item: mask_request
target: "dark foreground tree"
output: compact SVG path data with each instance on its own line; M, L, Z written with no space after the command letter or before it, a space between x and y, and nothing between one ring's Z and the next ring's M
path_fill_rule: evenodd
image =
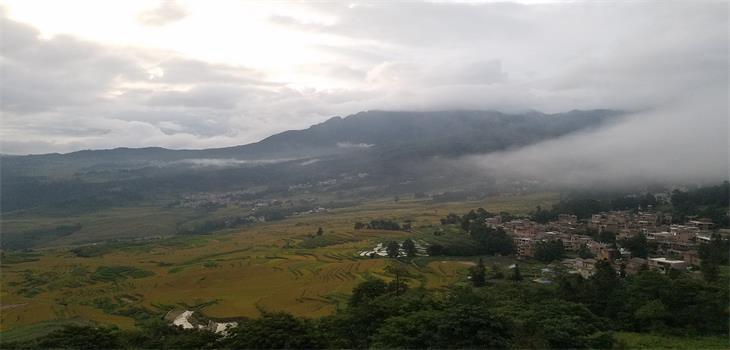
M390 241L387 245L386 247L387 255L392 258L397 258L399 255L400 246L397 242L393 241Z
M513 269L511 277L511 280L516 281L518 282L523 280L523 277L520 270L519 265L515 264L515 266Z
M61 329L52 332L41 339L38 343L38 347L42 348L73 349L112 349L120 347L119 336L111 328L69 325Z
M355 306L376 298L377 297L386 294L388 291L388 284L384 281L380 279L371 279L363 282L356 286L353 290L349 302L350 305Z
M548 241L544 241L538 242L535 246L535 250L534 254L536 259L545 262L549 262L561 259L564 254L564 248L562 240L550 240Z
M276 313L263 313L260 318L247 320L240 322L239 326L232 331L233 335L227 342L229 347L243 349L312 349L321 347L321 342L316 335L313 321L308 319L297 318L288 313L278 312Z
M719 275L720 265L727 265L730 259L730 240L723 239L720 235L715 234L709 243L705 243L701 244L698 250L699 256L701 260L700 266L704 279L709 282L713 282L717 280Z
M405 240L402 244L402 247L408 257L415 257L417 252L415 244L410 238Z
M646 236L640 233L630 238L620 240L619 243L622 247L628 249L633 257L647 258L648 254L648 242Z
M470 278L473 286L478 287L483 287L486 283L486 270L482 259L480 257L477 265L470 267Z

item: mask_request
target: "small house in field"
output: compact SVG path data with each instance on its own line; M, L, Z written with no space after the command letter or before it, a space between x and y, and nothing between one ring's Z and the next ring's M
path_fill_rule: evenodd
M685 261L681 260L677 260L669 259L661 257L662 258L648 258L648 265L650 269L659 271L665 273L672 269L679 270L684 270L687 265Z

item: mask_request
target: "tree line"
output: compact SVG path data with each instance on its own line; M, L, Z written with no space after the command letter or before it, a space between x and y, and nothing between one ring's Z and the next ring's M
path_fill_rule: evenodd
M726 228L730 227L730 220L728 216L728 210L730 199L730 182L726 181L719 185L702 187L686 191L675 189L671 194L669 206L663 205L661 209L671 214L674 222L683 222L691 217L709 218L719 227ZM623 210L637 211L638 208L658 207L662 205L653 194L648 193L641 196L618 196L611 198L587 198L579 196L563 199L549 209L545 209L539 206L530 215L533 220L540 223L546 223L557 219L559 214L574 214L580 219L586 219L601 212Z
M428 254L434 256L443 255L462 256L485 255L511 255L517 251L512 238L500 227L495 228L485 222L487 219L497 215L489 212L482 208L470 211L462 216L452 213L441 219L442 225L457 225L470 239L473 244L470 246L434 244L428 247ZM513 217L508 213L501 213L502 217Z
M376 230L404 231L411 231L411 226L410 222L407 222L402 225L396 221L384 219L376 219L366 223L361 222L357 222L353 225L355 230L369 229Z

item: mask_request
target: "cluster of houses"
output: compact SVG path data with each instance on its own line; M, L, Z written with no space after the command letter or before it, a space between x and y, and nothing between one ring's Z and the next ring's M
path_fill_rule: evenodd
M169 322L170 325L186 329L196 329L208 331L224 335L228 335L230 330L238 326L238 322L234 321L216 321L206 318L201 315L194 315L196 311L175 309L169 311L164 317L165 320Z
M626 274L633 274L644 268L654 269L663 272L673 269L683 270L691 266L697 266L700 262L696 247L703 241L709 241L714 224L708 219L691 220L681 225L672 223L672 217L663 213L649 212L612 211L593 215L589 220L580 220L574 215L562 214L554 221L542 224L526 219L520 219L503 222L501 217L497 216L486 219L486 223L493 227L501 227L513 238L519 257L534 257L536 245L540 241L561 240L565 251L577 253L582 249L590 251L592 258L578 258L564 259L561 263L567 270L587 277L593 274L595 263L601 259L617 265L623 265ZM617 240L628 239L639 234L645 235L656 256L647 259L631 256L631 252L615 244L600 242L585 233L592 232L596 236L606 233L614 234Z

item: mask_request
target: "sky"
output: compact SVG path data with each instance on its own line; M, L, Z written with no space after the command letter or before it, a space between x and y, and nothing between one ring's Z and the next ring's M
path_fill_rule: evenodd
M654 2L650 1L391 2L146 1L0 0L0 152L8 154L67 152L85 149L158 146L177 149L196 149L247 144L284 130L304 128L327 119L373 109L398 110L488 109L507 111L538 110L551 113L580 109L608 108L633 112L623 124L592 134L582 134L521 150L483 156L484 167L535 159L544 160L544 174L559 173L564 164L610 156L631 173L647 157L660 157L663 163L644 164L657 172L673 167L694 168L714 175L727 173L728 133L728 3L723 1ZM601 171L601 163L591 165Z

